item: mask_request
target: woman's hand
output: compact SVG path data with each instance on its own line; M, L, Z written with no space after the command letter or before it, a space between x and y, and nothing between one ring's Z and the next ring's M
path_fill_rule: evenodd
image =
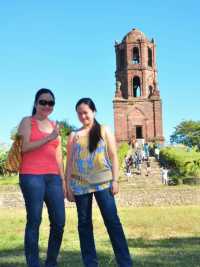
M66 183L66 197L69 202L75 202L74 194L73 193L67 181Z
M119 192L119 186L117 181L112 181L111 190L112 194L115 195Z
M26 117L22 119L18 128L18 133L21 137L22 135L22 153L23 153L34 150L44 145L50 141L55 139L58 137L59 133L59 129L57 125L55 125L55 126L51 133L41 139L36 141L30 142L31 128L31 117Z
M59 127L60 126L56 125L53 130L48 136L48 140L50 141L56 139L59 135L60 134Z
M67 198L67 192L65 179L62 179L62 185L64 196L64 198Z

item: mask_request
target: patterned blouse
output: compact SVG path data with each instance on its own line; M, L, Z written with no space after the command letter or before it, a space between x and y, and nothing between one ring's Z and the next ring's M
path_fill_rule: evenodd
M88 150L88 136L80 136L76 132L74 137L75 141L72 146L72 150L73 155L72 156L73 160L72 169L72 174L74 174L70 180L70 185L71 189L75 195L80 195L94 192L102 190L111 187L111 181L110 177L112 176L112 167L108 155L107 151L106 144L103 139L100 140L95 151L91 153ZM87 179L81 178L86 176L91 174L95 176L98 172L107 175L108 179L104 179L105 181L94 183L90 183Z

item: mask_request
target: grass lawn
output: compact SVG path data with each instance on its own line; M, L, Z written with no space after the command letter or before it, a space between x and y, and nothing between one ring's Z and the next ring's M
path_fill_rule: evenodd
M127 237L130 250L134 260L134 267L200 267L200 207L196 206L182 206L180 207L171 207L157 208L153 207L145 208L120 208L119 212L125 231ZM1 224L0 229L0 267L26 267L23 254L23 239L25 220L25 211L22 209L0 209L0 220ZM63 242L59 259L60 267L82 267L80 255L79 242L76 228L77 222L76 210L73 208L66 209L67 219ZM93 217L94 219L94 228L96 240L96 245L99 257L101 267L112 267L116 266L113 252L100 215L98 210L94 209ZM40 253L42 261L44 261L47 244L49 225L46 210L44 210L40 234Z
M14 185L18 184L18 179L19 181L18 175L15 175L11 176L3 176L5 177L0 176L0 185Z

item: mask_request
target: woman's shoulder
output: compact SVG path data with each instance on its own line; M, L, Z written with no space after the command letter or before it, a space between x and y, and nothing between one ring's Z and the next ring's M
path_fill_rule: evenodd
M29 128L31 124L31 118L33 117L29 116L25 116L27 117L23 117L20 122L18 128L18 134L22 134L25 130Z
M78 130L75 130L71 131L68 137L68 141L71 142L69 141L73 142L72 141L77 134Z
M113 139L113 134L111 130L110 126L106 125L102 124L104 125L101 125L101 135L104 141L107 141L111 139L112 137Z
M19 127L25 125L30 124L32 119L32 116L25 116L27 117L23 117L20 122Z
M75 136L73 135L78 136L83 136L87 135L85 132L85 131L82 126L81 128L75 129L71 132L72 135Z
M59 125L58 121L52 120L48 118L48 120L52 125L54 127L57 125ZM61 125L61 127L62 127L62 126Z
M32 116L26 116L22 118L21 121L25 121L23 122L30 121L32 118Z
M112 132L110 126L103 124L101 126L101 131L102 135L106 135L111 133Z
M77 129L73 130L69 135L68 138L68 142L67 142L69 146L76 142L79 138L79 130L81 129Z
M82 128L78 128L80 129L73 129L73 131L71 131L70 135L73 136L77 134L81 131Z
M101 130L108 130L109 128L109 126L105 124L101 124Z

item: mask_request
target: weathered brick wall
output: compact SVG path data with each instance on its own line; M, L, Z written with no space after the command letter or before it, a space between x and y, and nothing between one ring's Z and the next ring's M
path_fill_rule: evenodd
M153 100L149 99L147 100L141 99L136 101L128 101L114 100L114 117L115 133L117 142L128 141L132 135L136 135L135 130L136 125L143 125L143 136L147 141L155 137L163 139L162 122L162 110L161 112L162 106L160 99Z

